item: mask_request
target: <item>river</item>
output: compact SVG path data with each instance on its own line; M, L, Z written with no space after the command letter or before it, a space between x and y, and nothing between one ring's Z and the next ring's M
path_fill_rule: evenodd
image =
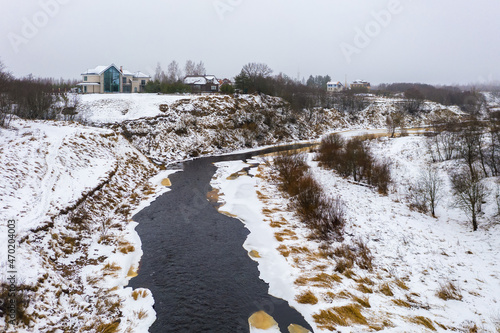
M180 332L249 332L248 319L253 313L262 310L268 313L278 322L281 332L288 332L287 328L292 322L313 331L299 312L290 307L286 301L268 295L268 284L260 279L257 263L251 259L243 245L249 232L239 220L219 213L214 205L208 201L206 195L211 190L210 181L216 170L213 163L234 160L245 160L257 155L310 146L311 144L280 146L247 153L214 157L205 157L182 163L183 171L169 176L172 183L171 190L158 198L149 206L132 218L139 223L136 229L142 241L143 255L138 276L129 281L133 288L149 288L153 294L157 319L150 329L151 333Z

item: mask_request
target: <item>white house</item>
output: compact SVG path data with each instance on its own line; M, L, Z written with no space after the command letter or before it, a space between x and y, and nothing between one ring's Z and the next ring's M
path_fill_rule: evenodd
M143 92L147 83L152 78L149 76L139 71L133 73L115 65L112 64L108 66L98 66L93 69L88 69L86 72L82 73L82 82L77 84L83 93L133 93Z
M328 82L327 85L327 92L339 92L343 90L344 88L343 84L339 81L335 82Z

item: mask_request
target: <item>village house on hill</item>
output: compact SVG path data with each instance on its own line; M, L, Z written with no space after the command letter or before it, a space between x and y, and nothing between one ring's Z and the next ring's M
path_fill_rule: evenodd
M343 84L339 81L333 81L327 83L327 92L339 92L343 90L344 88Z
M365 88L369 90L370 90L371 86L369 82L362 80L356 80L351 83L350 88L353 89Z
M82 73L82 82L77 84L83 93L135 93L144 92L146 84L151 80L150 76L139 71L133 73L120 67L120 68L113 64L106 66L98 66L93 69L88 69L86 72Z
M213 75L193 75L191 76L186 76L183 81L183 83L190 86L193 93L208 92L218 92L220 84L216 77Z

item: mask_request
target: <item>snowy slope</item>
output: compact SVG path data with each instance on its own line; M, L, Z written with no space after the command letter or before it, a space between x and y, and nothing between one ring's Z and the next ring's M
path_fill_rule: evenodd
M249 251L257 251L261 258L254 258L259 264L262 279L270 284L270 294L285 299L304 315L316 332L331 330L334 326L340 332L362 332L378 330L393 332L453 331L470 332L476 327L478 332L495 332L500 326L500 227L494 203L490 199L485 206L478 232L472 232L470 223L460 210L453 207L448 186L434 218L410 210L405 200L407 188L417 177L428 159L423 137L406 137L391 140L383 139L372 142L375 155L390 159L393 163L392 173L395 180L393 191L387 198L369 188L355 185L329 171L318 167L311 153L309 159L313 174L330 196L340 195L346 204L346 226L344 243L354 249L359 238L365 242L373 255L374 271L364 270L356 266L342 274L334 271L339 257L333 254L340 243L329 246L308 239L309 232L288 206L288 200L277 188L267 164L254 167L248 176L226 177L246 166L239 162L219 162L216 176L211 185L221 191L220 200L225 203L221 210L237 215L251 232L243 246ZM345 316L346 326L326 324L317 318L321 311L335 310L355 303L366 322L357 324ZM450 282L457 287L461 300L443 300L437 296L437 291ZM306 292L311 292L317 299L317 304L302 304L296 300ZM443 176L450 164L442 163L438 165Z
M152 295L148 290L124 288L136 273L142 252L140 240L135 230L136 223L130 220L133 210L142 207L155 196L156 186L166 174L157 176L151 185L148 180L159 171L123 138L109 130L86 127L72 123L14 120L10 129L0 129L0 196L1 200L0 225L3 231L0 235L0 263L7 264L7 220L16 220L16 241L15 264L17 272L16 281L19 295L25 294L30 303L24 311L28 324L19 326L8 325L6 332L44 332L49 331L94 332L111 327L120 321L118 331L146 332L155 318ZM2 273L7 272L7 266L2 266ZM5 322L1 321L0 327L5 329Z
M185 99L189 100L197 96L191 95L169 95L147 94L85 94L81 96L81 100L77 109L78 115L78 119L93 123L109 123L120 122L126 120L136 119L144 117L153 117L161 114L160 105L170 105L175 102Z

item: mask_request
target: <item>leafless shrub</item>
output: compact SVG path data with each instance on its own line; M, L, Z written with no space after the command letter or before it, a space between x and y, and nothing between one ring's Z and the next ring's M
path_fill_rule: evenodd
M370 271L373 269L373 256L365 241L361 239L356 239L352 247L346 244L343 244L335 249L333 253L338 259L336 264L335 271L342 273L347 269L351 269L355 263L359 268Z
M323 139L319 148L317 158L322 166L335 170L343 177L352 177L354 181L359 182L365 181L369 184L377 187L380 194L387 194L389 185L391 181L390 170L390 163L376 161L371 152L365 141L374 138L370 136L355 137L346 142L339 134L332 134Z
M305 155L301 154L282 154L276 157L275 156L273 167L278 173L281 179L281 185L282 189L290 195L293 196L297 195L299 193L299 189L298 180L304 175L308 168L308 166L306 162Z
M358 238L354 243L356 247L356 264L362 269L369 270L370 272L373 268L373 256L365 241L360 238Z
M410 203L410 207L422 213L426 213L430 210L433 216L435 216L435 209L442 196L442 188L443 182L439 175L438 170L429 164L426 169L420 175L415 184L411 187L409 195L411 201Z
M345 139L340 136L339 134L335 133L336 134L331 134L323 138L320 145L317 157L321 165L328 168L335 169L341 157L341 151L345 146Z
M313 236L319 239L330 240L333 238L340 239L344 221L344 203L339 197L335 198L330 198L324 194L322 188L308 171L308 167L304 154L288 155L280 155L275 158L273 168L278 172L281 183L281 188L292 197L292 202L298 214L313 232Z

